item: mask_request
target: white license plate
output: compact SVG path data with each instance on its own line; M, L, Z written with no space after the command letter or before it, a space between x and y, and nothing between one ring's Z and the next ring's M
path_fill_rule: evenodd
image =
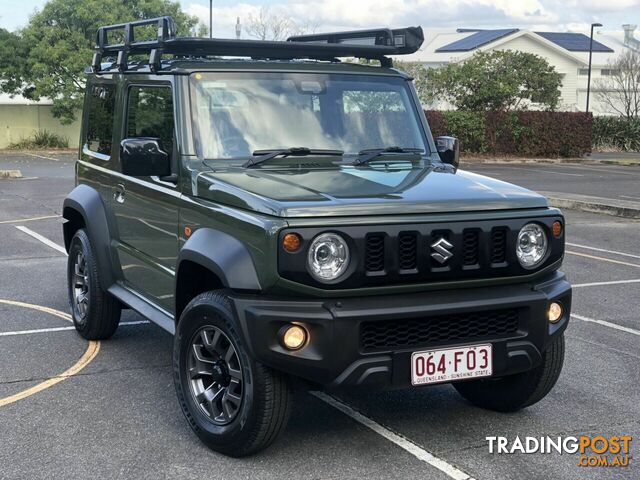
M492 376L492 348L491 344L466 347L458 347L420 352L414 352L411 357L411 371L412 385L421 385Z

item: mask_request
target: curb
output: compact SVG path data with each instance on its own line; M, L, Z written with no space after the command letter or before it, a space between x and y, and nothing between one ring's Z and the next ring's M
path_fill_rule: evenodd
M26 153L45 154L78 154L78 148L52 149L18 149L0 148L0 154L22 154Z
M0 179L15 179L22 178L22 175L20 170L0 170Z
M507 164L561 164L584 165L610 165L636 167L640 166L640 160L632 159L593 159L583 158L553 159L480 159L475 158L469 159L461 158L461 164L466 167L481 164L494 164L498 165Z
M630 219L640 219L640 202L629 202L606 198L577 195L568 195L551 192L539 192L547 198L553 207L578 210L593 213L605 214Z

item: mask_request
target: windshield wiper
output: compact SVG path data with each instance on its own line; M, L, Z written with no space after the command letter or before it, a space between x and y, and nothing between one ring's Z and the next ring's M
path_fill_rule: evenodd
M312 149L305 147L293 147L285 149L275 149L257 150L253 152L255 158L251 158L243 164L244 169L253 167L278 156L300 156L317 155L340 156L345 153L341 150L317 149Z
M359 152L358 157L353 163L353 165L361 165L366 163L381 155L388 153L409 153L420 154L424 152L424 150L419 148L405 147L391 146L391 147L372 149L364 149Z

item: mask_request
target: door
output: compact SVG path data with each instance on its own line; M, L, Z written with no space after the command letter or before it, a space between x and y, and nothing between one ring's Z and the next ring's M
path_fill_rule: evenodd
M173 168L172 176L166 178L121 176L114 184L112 202L117 230L117 250L126 286L169 312L173 312L173 305L175 268L178 251L178 214L180 195L177 186L177 168ZM172 156L172 165L176 164L174 111L172 90L170 84L134 85L127 85L123 97L125 102L123 138L152 137L160 139L160 147Z

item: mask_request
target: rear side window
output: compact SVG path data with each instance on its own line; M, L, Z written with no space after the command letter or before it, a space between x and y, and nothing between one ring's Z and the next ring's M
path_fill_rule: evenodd
M87 137L86 141L88 149L94 152L106 155L111 155L115 104L115 85L103 84L105 85L93 85L90 90L89 94Z
M171 155L173 150L174 124L172 92L170 87L132 86L129 91L126 138L146 137L159 138L162 149Z

